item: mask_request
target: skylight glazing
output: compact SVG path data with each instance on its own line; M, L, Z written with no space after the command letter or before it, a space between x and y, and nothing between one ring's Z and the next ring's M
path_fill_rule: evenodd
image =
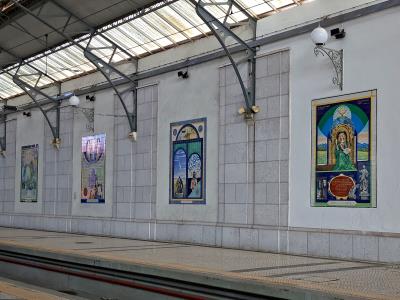
M180 0L150 12L143 16L134 19L127 17L101 29L101 33L123 48L133 56L138 58L149 55L210 34L210 30L196 14L194 5L188 0ZM57 81L64 81L94 70L96 68L83 55L82 49L67 43L56 48L26 60L34 67L44 72ZM303 0L236 0L248 13L256 18L264 17L268 14L278 12L282 9L300 5ZM11 76L4 73L0 75L0 97L6 99L22 93L21 89L13 83ZM227 21L232 26L247 19L246 15L239 9L234 7ZM222 20L228 8L227 4L209 8L213 14ZM107 60L112 53L106 49L96 50L96 55ZM105 43L100 36L95 36L91 42L91 46L102 47ZM129 57L125 54L117 51L112 62L124 61ZM25 64L21 68L19 73L30 74L36 71ZM48 77L42 77L37 86L44 86L53 82ZM88 36L79 38L79 43L85 47L88 41ZM35 84L35 78L25 77L30 84ZM7 68L13 75L17 65ZM215 3L219 0L207 0Z

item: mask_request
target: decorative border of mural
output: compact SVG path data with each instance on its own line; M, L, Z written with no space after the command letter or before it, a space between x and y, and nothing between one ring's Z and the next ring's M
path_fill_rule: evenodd
M312 143L311 152L311 204L312 207L335 207L358 208L377 208L377 181L376 176L377 172L376 168L377 138L376 134L377 122L377 106L376 102L377 96L377 90L371 90L369 91L361 92L312 100L312 104L311 117L312 121L311 132ZM343 201L341 200L324 203L316 201L317 193L316 178L317 170L317 126L316 122L317 116L317 107L326 105L330 105L338 103L344 103L363 99L370 99L369 139L369 179L370 181L369 202L365 203L354 203L354 201ZM339 171L336 177L349 177L340 172ZM340 178L344 180L347 178Z
M95 134L87 136L81 136L81 149L80 153L81 171L81 181L80 194L81 204L104 204L105 202L106 179L106 138L106 133L98 133L100 134ZM103 152L97 161L90 162L95 165L94 168L98 168L101 167L103 172L103 182L101 182L102 190L101 194L97 195L98 186L97 183L97 178L95 185L95 193L96 193L95 197L91 198L88 197L84 198L83 192L83 188L84 175L83 171L85 167L83 159L88 160L83 157L86 156L86 152L83 152L82 144L84 140L92 140L96 138L104 138L103 147ZM98 166L100 158L101 160L101 166ZM89 169L89 164L86 168ZM87 187L84 188L88 189Z
M21 149L21 173L20 178L21 176L20 189L20 202L23 203L37 203L38 201L38 191L39 175L38 171L39 163L39 146L38 144L34 144L32 145L22 146ZM30 197L26 197L24 198L23 194L23 190L22 186L24 182L23 176L24 172L24 167L23 156L25 151L31 151L35 152L36 158L36 165L33 170L29 171L31 172L34 171L34 174L30 174L30 176L32 176L36 179L35 196Z
M206 139L207 141L207 118L199 118L171 123L170 122L169 148L170 146L169 165L169 204L186 204L191 205L202 204L206 204L206 156L207 144ZM173 194L172 183L173 177L172 179L173 173L173 144L172 139L173 141L172 135L173 137L172 127L176 126L180 126L189 125L196 122L204 122L204 134L202 146L203 156L202 161L202 165L203 169L202 172L203 176L202 181L202 189L203 197L200 199L173 199L172 194Z

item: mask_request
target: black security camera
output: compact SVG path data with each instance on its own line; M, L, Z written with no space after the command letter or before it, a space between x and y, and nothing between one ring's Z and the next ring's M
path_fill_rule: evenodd
M331 32L331 36L336 38L337 39L341 39L345 37L346 35L346 31L345 33L344 29L335 28L330 31Z
M92 102L96 101L95 100L95 95L91 96L90 95L86 95L86 100Z
M188 71L182 72L184 71L179 71L178 73L178 77L181 77L179 78L185 79L189 78L189 76Z

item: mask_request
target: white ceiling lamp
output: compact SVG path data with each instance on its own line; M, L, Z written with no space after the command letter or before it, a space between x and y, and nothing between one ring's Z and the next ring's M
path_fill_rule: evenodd
M327 30L320 26L316 27L311 33L311 39L315 45L314 52L317 57L320 54L327 55L333 64L336 74L332 81L336 85L343 91L343 50L338 50L332 49L325 47L325 43L328 41L329 37ZM331 30L331 36L335 37L336 39L340 39L345 37L345 33L343 29L336 28Z
M69 103L70 105L75 107L79 105L80 101L79 97L75 96L77 95L72 95L69 99Z
M329 37L328 34L328 33L325 29L320 26L316 27L311 33L311 38L315 45L320 46L324 45L327 41Z

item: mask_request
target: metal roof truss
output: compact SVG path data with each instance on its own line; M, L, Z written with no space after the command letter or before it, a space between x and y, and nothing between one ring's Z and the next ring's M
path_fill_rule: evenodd
M224 50L230 61L240 84L245 102L246 106L245 111L244 118L252 118L254 113L258 111L255 106L255 86L256 82L255 78L256 60L256 49L249 46L249 44L238 36L231 30L227 21L234 7L244 12L248 19L248 23L252 31L252 40L256 40L256 20L239 4L234 0L223 0L212 2L205 2L205 0L199 0L196 4L196 0L191 0L196 6L196 12L198 15L214 34ZM232 38L236 42L245 47L247 55L245 60L248 64L248 88L245 83L244 79L240 73L238 66L244 60L238 60L234 59L229 50L229 47L227 43L227 38ZM207 8L215 8L222 5L228 6L222 21L218 20L219 19L212 14L212 9Z
M134 62L137 71L137 58L133 57L130 53L103 34L98 32L87 23L56 2L49 0L59 8L63 13L59 18L64 18L65 23L62 29L57 28L45 20L44 16L40 15L41 10L39 7L39 12L35 13L15 0L12 2L25 12L45 25L66 40L78 48L83 51L85 57L96 66L97 70L100 71L112 87L121 103L127 117L130 129L129 137L135 138L137 129L136 105L137 107L136 95L137 81L133 80L115 67L113 63L113 59L117 51L127 59ZM45 117L51 129L53 136L53 144L57 149L60 145L59 128L60 124L59 117L60 114L59 109L60 101L48 95L37 87L40 80L44 74L40 71L33 74L18 74L20 67L13 76L8 72L12 77L14 82L25 92L26 92L38 107ZM63 31L65 30L72 19L80 22L87 28L87 32L90 32L90 37L85 47ZM128 81L128 88L120 91L113 83L112 77L115 73ZM57 102L49 110L45 110L40 102L35 98L39 95L43 96L49 100ZM133 110L129 111L124 94L129 91L133 91ZM57 117L56 124L52 124L47 116L47 112L54 109L57 111ZM35 86L30 85L23 77L31 76L37 76ZM99 57L104 56L104 52L108 52L109 57L107 61Z

